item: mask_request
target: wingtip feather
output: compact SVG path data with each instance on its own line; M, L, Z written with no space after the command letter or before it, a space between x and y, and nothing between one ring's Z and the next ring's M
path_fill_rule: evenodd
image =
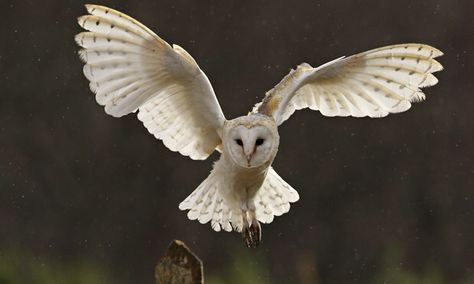
M80 27L84 28L85 22L88 19L86 18L90 16L88 15L82 15L80 16L79 16L76 18L77 22Z
M179 210L184 211L188 209L190 209L189 205L187 205L183 202L181 202L178 206Z
M431 58L434 58L439 57L444 55L444 53L440 50L436 48L431 46L431 47L434 52L433 53L433 57Z
M110 9L108 8L107 7L95 4L84 4L85 7L88 12L88 13L93 14L96 8L97 9Z

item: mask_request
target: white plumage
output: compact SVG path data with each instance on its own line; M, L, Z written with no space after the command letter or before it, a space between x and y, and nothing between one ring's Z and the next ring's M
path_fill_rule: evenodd
M85 29L91 31L78 34L76 40L84 49L78 52L85 63L84 74L90 81L91 90L96 93L96 99L99 104L105 106L106 113L118 117L139 110L138 117L155 137L161 140L170 150L179 152L194 159L206 159L220 142L219 134L216 130L222 127L225 118L215 96L211 85L205 75L187 52L176 44L172 47L143 25L126 15L106 7L94 5L85 5L90 15L79 17L78 22Z
M325 116L383 117L389 114L408 110L413 102L424 100L425 96L421 88L434 85L438 82L432 73L442 70L442 66L433 58L443 55L441 51L427 45L411 43L387 46L347 57L342 57L316 68L304 63L293 70L258 103L248 115L229 120L225 118L208 79L192 57L182 47L175 45L171 46L142 24L127 15L106 7L95 5L85 5L89 14L78 18L79 24L87 31L77 35L75 39L82 48L78 54L85 63L84 73L99 104L104 106L107 113L117 118L138 110L137 115L149 132L162 141L171 150L194 159L205 159L216 149L222 153L210 174L178 207L182 210L188 210L189 219L210 224L215 231L242 231L246 244L253 247L259 244L261 236L260 222L269 224L274 218L288 212L291 204L299 199L298 193L277 174L271 166L278 150L279 142L278 127L297 110L307 108L318 110Z
M292 70L278 85L267 93L263 104L256 105L253 112L264 111L270 106L269 112L276 120L278 126L289 118L294 111L306 108L318 110L325 116L383 117L391 113L403 112L410 108L412 102L417 102L425 99L425 95L419 88L433 86L439 81L431 74L443 69L441 64L433 59L443 54L442 52L432 47L421 44L400 44L383 47L358 54L346 58L342 57L316 68L305 63L298 66L296 70Z

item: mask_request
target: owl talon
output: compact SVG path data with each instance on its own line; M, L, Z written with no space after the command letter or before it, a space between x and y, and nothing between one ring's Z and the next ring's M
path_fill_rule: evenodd
M255 248L260 244L261 240L261 228L260 224L257 220L253 220L252 222L253 223L248 226L243 227L242 236L247 247L251 248Z

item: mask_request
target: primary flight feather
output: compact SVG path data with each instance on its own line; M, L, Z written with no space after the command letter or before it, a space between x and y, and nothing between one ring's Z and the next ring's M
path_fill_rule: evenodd
M97 102L105 107L105 111L112 116L119 117L138 110L138 117L155 137L161 140L170 150L179 152L194 159L206 159L221 142L220 131L224 123L225 118L215 96L213 89L206 76L192 58L185 50L176 45L172 47L143 25L130 17L109 8L95 5L86 5L87 11L91 14L77 18L79 23L87 31L76 35L76 42L85 49L78 52L86 64L83 69L85 75L90 81L91 90L95 93Z
M191 56L182 47L175 45L171 46L144 25L125 14L104 6L85 5L89 14L78 18L78 22L87 32L80 33L74 38L83 49L78 52L85 65L83 70L98 103L104 106L107 113L117 118L135 111L149 132L162 141L171 150L194 159L205 159L216 149L222 154L210 174L178 207L182 210L188 210L188 218L203 223L211 222L212 229L241 232L247 246L255 248L261 241L261 223L270 223L275 218L289 211L291 203L299 199L298 193L275 172L271 165L278 151L279 141L278 127L297 110L307 108L318 110L325 116L383 117L389 114L408 110L413 102L418 102L426 98L421 88L435 85L438 81L431 73L442 70L442 66L434 58L441 56L442 52L428 45L411 43L387 46L347 57L342 57L316 68L304 63L300 65L268 92L262 102L258 103L249 114L230 120L226 119L220 107L209 80Z

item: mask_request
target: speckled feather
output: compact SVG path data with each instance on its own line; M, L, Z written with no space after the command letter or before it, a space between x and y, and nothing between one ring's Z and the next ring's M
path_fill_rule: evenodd
M293 203L299 200L299 195L295 189L294 189L277 174L273 168L270 168L264 183L257 194L255 201L257 205L256 215L258 220L263 223L272 223L274 216L280 216L283 214L288 212L290 208L290 203Z
M294 111L305 108L319 111L326 116L384 117L390 113L403 112L410 108L412 102L417 102L425 99L425 94L419 89L434 85L439 81L431 74L444 69L434 58L441 56L442 52L430 46L421 44L398 44L375 49L345 58L342 57L316 68L305 63L290 72L283 80L267 93L263 101L254 107L253 112L258 112L273 116L279 125L289 118Z
M240 232L242 229L242 213L238 205L233 206L224 200L218 189L225 186L222 182L222 176L213 171L206 180L205 180L178 206L182 210L188 210L188 218L191 220L197 220L203 224L210 222L212 227L215 231L219 231L223 230L229 232L233 230ZM290 204L299 200L299 196L297 192L276 173L274 169L270 167L264 182L255 199L257 207L256 214L258 221L265 223L271 223L275 216L279 216L288 212L290 208Z
M85 5L90 15L78 17L78 24L89 32L82 32L76 36L76 42L84 48L79 52L81 59L85 62L84 73L89 80L91 89L96 95L97 102L104 106L108 114L119 117L138 110L138 117L155 137L161 140L170 150L179 152L194 159L206 159L221 142L220 133L225 118L218 103L211 85L192 57L182 48L176 45L172 47L143 25L127 15L106 7L95 5Z

